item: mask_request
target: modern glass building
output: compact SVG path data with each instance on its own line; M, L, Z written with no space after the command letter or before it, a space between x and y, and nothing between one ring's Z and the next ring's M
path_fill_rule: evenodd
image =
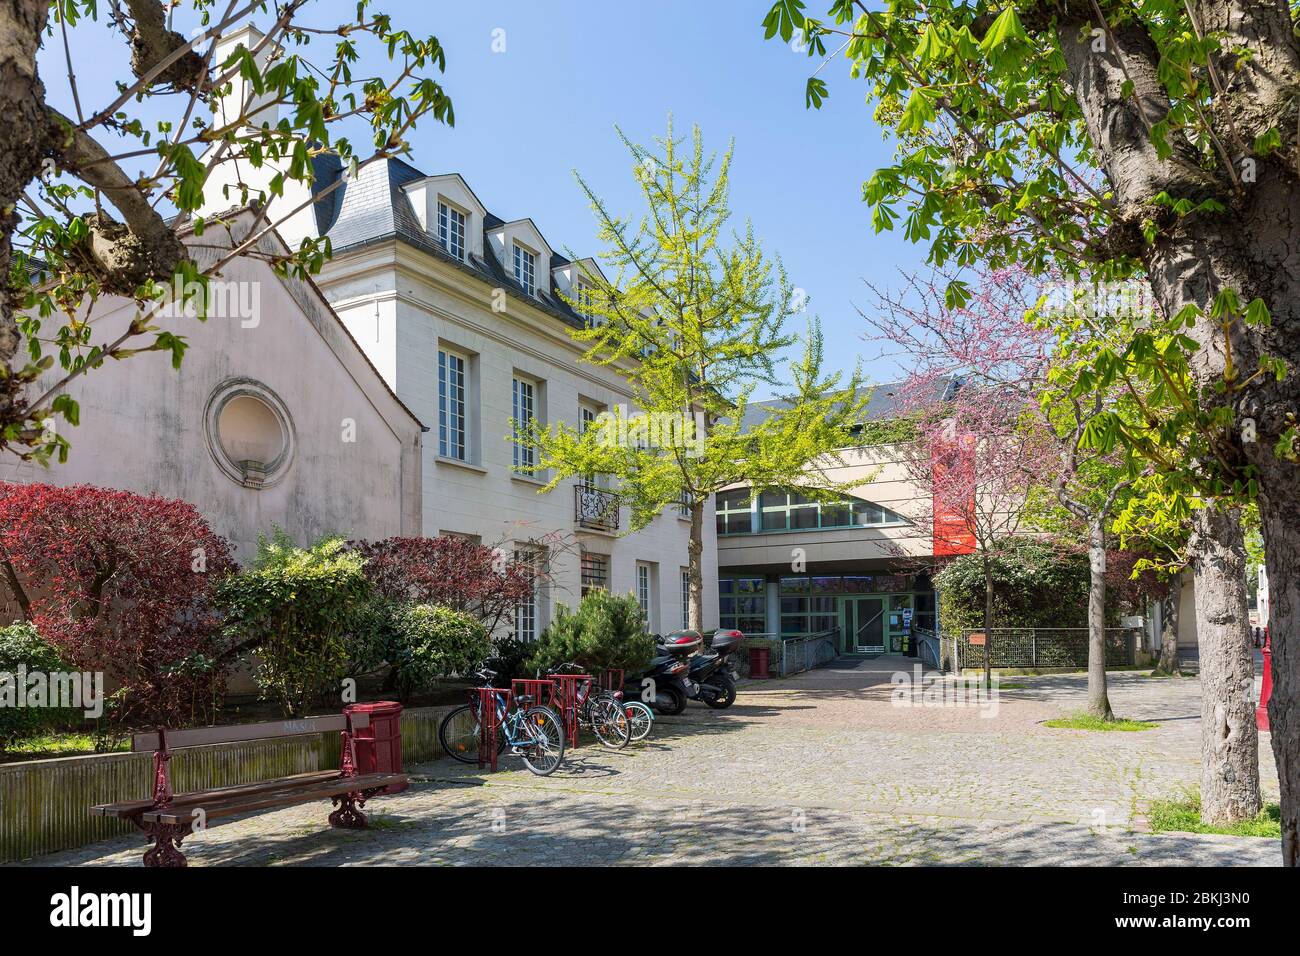
M796 489L755 494L747 486L730 489L716 495L720 625L779 639L833 631L839 653L916 653L911 630L936 626L936 596L929 574L934 562L932 509L923 489L910 477L896 445L874 445L846 453L843 461L823 469L834 482L851 485L854 493L832 503L820 502ZM874 391L868 414L872 418L887 418L894 407L888 385ZM750 409L762 414L762 404Z

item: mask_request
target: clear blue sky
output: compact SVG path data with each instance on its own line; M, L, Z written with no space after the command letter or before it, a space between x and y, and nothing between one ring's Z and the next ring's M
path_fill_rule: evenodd
M892 154L865 101L865 83L849 79L842 58L822 70L832 92L820 111L804 110L804 82L814 63L778 41L763 41L761 24L768 0L497 0L493 2L380 2L376 5L416 35L436 34L447 50L445 85L455 102L456 126L450 129L429 121L414 135L412 163L428 173L460 171L490 209L507 219L531 216L554 247L586 254L597 252L593 219L571 172L577 168L618 213L639 213L630 160L612 127L617 123L637 142L662 134L670 111L681 133L698 122L709 145L722 149L732 136L736 142L731 201L737 219L751 218L767 249L783 257L793 284L805 290L825 329L828 363L846 369L859 356L875 381L889 380L894 367L860 336L865 325L854 306L867 307L872 299L861 280L897 285L899 268L917 269L925 253L893 234L873 235L861 183ZM75 56L84 98L97 104L112 81L125 75L125 44L106 56L102 26L77 29ZM41 67L50 93L61 100L67 88L59 44L46 49ZM308 17L323 26L351 19L353 4L326 0L308 6ZM505 53L492 52L493 30L504 29Z

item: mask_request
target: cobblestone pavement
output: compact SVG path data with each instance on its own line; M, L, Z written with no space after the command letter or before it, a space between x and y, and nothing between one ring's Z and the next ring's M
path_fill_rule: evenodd
M325 825L326 805L307 805L227 822L186 842L191 864L301 864L305 865L613 863L694 864L1151 864L1278 865L1281 854L1274 840L1144 833L1143 809L1151 799L1175 796L1197 782L1199 754L1199 686L1195 679L1155 680L1133 673L1110 674L1112 705L1120 716L1159 722L1156 730L1132 733L1053 730L1040 722L1081 709L1087 688L1084 676L1016 678L1025 688L1002 691L996 708L927 705L922 697L900 707L889 673L912 662L884 659L856 664L846 662L780 681L748 683L730 710L718 713L693 704L683 716L660 719L650 739L617 753L585 740L553 777L537 779L508 757L495 775L444 759L413 768L410 791L370 802L372 828L365 832L335 831ZM41 858L33 863L139 864L141 841L128 838ZM1261 774L1269 799L1276 799L1277 779L1266 734L1261 741Z

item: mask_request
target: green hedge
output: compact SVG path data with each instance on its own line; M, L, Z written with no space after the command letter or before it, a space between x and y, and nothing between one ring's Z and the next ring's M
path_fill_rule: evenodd
M1029 539L1012 539L1000 543L991 558L994 581L994 627L1083 627L1087 625L1087 608L1090 571L1086 554L1065 551L1051 544ZM941 595L939 612L942 630L947 633L984 626L985 587L982 557L976 553L953 558L933 579Z
M69 670L55 649L41 638L31 623L19 622L0 629L0 681L12 682L11 693L22 693L26 688L17 684L18 669L23 666L27 674L46 673ZM0 706L0 747L14 740L39 734L50 730L66 728L80 723L85 715L74 709L46 707L37 708Z

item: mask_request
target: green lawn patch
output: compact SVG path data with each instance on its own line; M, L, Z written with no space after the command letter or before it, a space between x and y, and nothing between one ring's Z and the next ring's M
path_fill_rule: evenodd
M1147 820L1153 832L1167 831L1231 835L1280 839L1280 805L1268 802L1255 818L1230 824L1206 824L1202 822L1199 793L1191 793L1180 800L1154 801L1147 810Z
M1044 721L1045 726L1057 729L1069 729L1095 731L1115 731L1130 732L1154 729L1159 725L1155 722L1120 719L1112 719L1108 720L1088 714L1079 714Z
M1028 685L1023 683L1007 682L999 682L998 687L999 690L1015 690L1026 689Z
M0 763L56 757L129 750L129 737L105 741L91 733L73 732L63 732L38 735L19 739L0 749Z

